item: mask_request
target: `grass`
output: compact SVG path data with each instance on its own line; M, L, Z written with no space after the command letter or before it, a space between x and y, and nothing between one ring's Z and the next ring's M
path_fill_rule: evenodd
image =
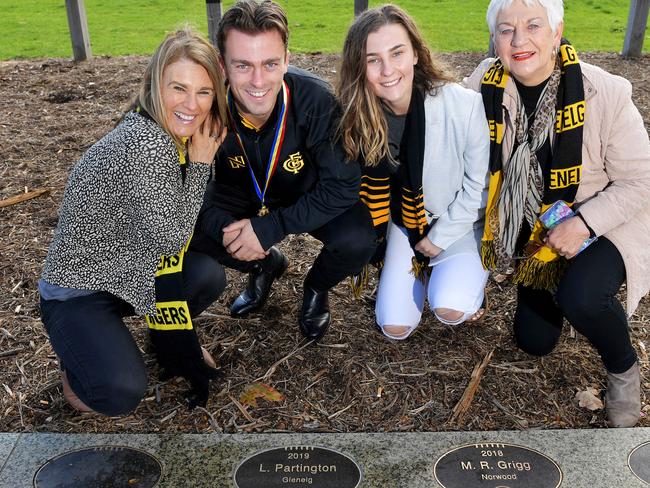
M101 55L150 54L166 33L182 22L189 22L207 34L206 6L203 0L85 0L85 4L93 54ZM3 41L0 45L0 59L47 57L71 57L71 49L64 0L0 0L0 30L3 34ZM484 17L487 0L397 0L398 4L414 16L432 47L440 51L484 51L487 47L488 35ZM278 0L287 12L290 21L291 35L290 48L297 52L339 52L347 29L353 18L353 0ZM564 33L578 49L584 51L609 51L618 52L622 49L630 2L619 0L570 0L566 2L565 20L567 27ZM645 34L644 52L650 51L650 27ZM381 5L383 1L370 1L370 6ZM223 2L224 9L233 4L232 0Z

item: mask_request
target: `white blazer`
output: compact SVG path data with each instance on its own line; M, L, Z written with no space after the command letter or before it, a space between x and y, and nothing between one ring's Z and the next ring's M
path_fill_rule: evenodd
M427 235L432 243L445 250L432 261L432 265L456 254L479 252L484 222L484 213L487 200L489 153L489 132L481 95L456 83L448 83L439 89L436 94L425 98L425 114L426 122L423 173L423 188L425 208L429 222L437 219Z

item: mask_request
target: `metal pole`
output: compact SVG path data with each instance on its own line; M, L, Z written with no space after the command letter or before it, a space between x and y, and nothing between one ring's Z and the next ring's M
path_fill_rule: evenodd
M84 2L84 0L66 0L66 5L67 17L71 38L74 60L81 61L92 59L92 54Z
M368 0L354 0L354 11L355 17L359 15L364 11L368 9Z
M650 0L631 0L625 39L622 55L624 57L640 57L641 55L650 6Z
M217 45L217 35L218 25L221 19L222 13L221 0L206 0L206 3L208 26L209 41L216 47Z

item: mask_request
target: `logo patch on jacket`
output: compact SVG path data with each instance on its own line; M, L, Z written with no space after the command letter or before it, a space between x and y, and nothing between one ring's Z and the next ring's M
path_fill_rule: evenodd
M296 174L304 167L304 162L302 156L299 151L295 153L290 154L288 159L284 161L283 165L283 169L288 172Z
M239 155L239 156L232 157L228 157L228 160L230 164L232 169L237 169L245 167L245 161L243 155Z

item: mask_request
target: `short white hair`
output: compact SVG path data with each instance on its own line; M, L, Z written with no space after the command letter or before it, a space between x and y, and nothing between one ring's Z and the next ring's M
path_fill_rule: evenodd
M564 11L563 0L521 0L525 5L529 7L537 3L545 8L550 26L555 35L559 26L563 19ZM514 0L491 0L487 9L486 20L491 34L495 34L497 18L500 11L510 6Z

